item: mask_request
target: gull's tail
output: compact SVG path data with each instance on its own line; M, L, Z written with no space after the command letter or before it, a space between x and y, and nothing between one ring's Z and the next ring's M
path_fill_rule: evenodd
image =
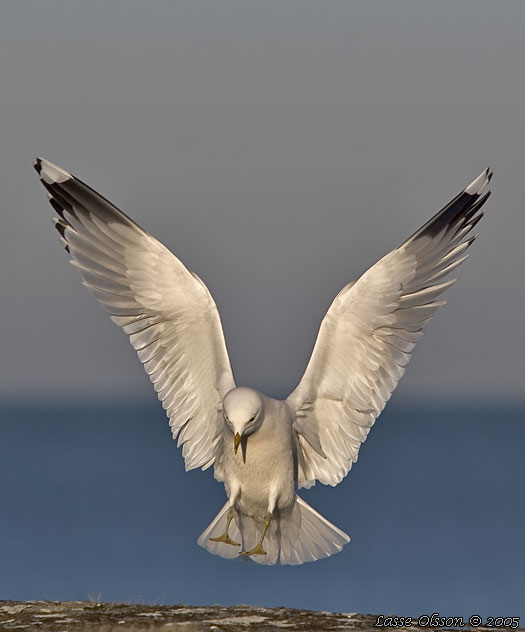
M350 541L350 537L327 520L300 498L298 495L292 507L275 515L262 544L267 555L254 555L249 559L262 564L285 564L296 565L326 557L338 552ZM220 537L225 531L229 505L227 502L219 513L199 538L198 543L211 553L230 559L238 556L238 552L248 550L255 546L260 539L264 526L263 518L252 518L235 511L229 530L229 535L232 540L241 544L241 546L209 541L213 537Z

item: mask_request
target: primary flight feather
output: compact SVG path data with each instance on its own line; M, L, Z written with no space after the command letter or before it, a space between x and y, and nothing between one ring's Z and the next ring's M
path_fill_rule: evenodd
M341 550L350 538L298 497L296 490L316 483L335 485L346 476L371 428L403 374L415 344L423 334L423 326L445 302L438 298L456 279L441 280L464 261L475 236L470 233L484 213L480 210L490 194L488 185L493 173L488 169L399 247L393 250L337 295L322 322L309 364L299 384L286 400L278 401L247 387L236 387L227 352L218 310L205 284L176 257L105 198L66 171L39 157L34 164L58 217L54 218L61 240L89 291L107 308L113 321L127 333L169 417L172 434L182 448L186 469L214 467L215 478L223 482L229 500L197 541L210 552L228 558L244 555L262 564L298 564L326 557Z

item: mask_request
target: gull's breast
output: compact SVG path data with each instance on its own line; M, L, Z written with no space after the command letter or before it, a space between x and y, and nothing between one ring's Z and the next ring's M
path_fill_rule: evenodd
M235 456L233 448L233 437L226 436L224 460L227 488L240 488L239 507L246 514L264 515L267 510L270 493L277 494L277 507L283 509L292 505L295 496L291 424L279 408L268 413L260 429L247 439L245 452L246 462L244 462L241 446Z

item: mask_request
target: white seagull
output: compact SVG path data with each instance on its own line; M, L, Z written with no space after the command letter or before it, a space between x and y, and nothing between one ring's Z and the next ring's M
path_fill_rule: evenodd
M479 211L491 193L487 186L493 174L487 169L403 244L379 260L356 281L341 289L324 317L308 366L299 384L286 400L275 400L251 388L236 387L227 352L218 310L206 285L173 254L106 199L65 170L39 157L34 165L59 217L54 218L61 240L88 289L108 310L113 321L127 333L169 417L172 434L182 448L186 469L214 467L215 479L224 483L228 500L197 542L212 553L229 559L242 554L262 564L298 564L326 557L340 551L350 538L301 499L295 490L310 487L317 481L334 486L346 476L371 428L403 374L414 347L423 334L423 326L446 301L436 299L456 280L441 280L464 261L474 237L469 233L484 214Z

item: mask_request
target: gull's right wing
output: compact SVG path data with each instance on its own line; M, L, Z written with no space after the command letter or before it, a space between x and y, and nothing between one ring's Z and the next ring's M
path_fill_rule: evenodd
M112 320L124 330L142 362L169 417L173 436L182 447L186 469L206 468L213 464L216 448L222 436L222 415L219 411L223 396L235 386L217 308L205 284L165 247L99 194L66 171L39 157L34 165L49 195L49 201L60 217L54 219L64 246L71 256L71 262L79 271L85 286L110 312Z
M371 428L402 376L415 344L423 334L423 326L445 301L436 299L455 279L442 282L442 278L457 267L469 255L464 253L476 237L468 234L484 214L478 212L490 194L486 189L493 174L487 169L453 200L403 244L385 256L353 283L345 287L337 296L323 319L310 361L299 384L287 400L297 416L294 423L299 487L309 487L317 481L335 486L347 474Z

